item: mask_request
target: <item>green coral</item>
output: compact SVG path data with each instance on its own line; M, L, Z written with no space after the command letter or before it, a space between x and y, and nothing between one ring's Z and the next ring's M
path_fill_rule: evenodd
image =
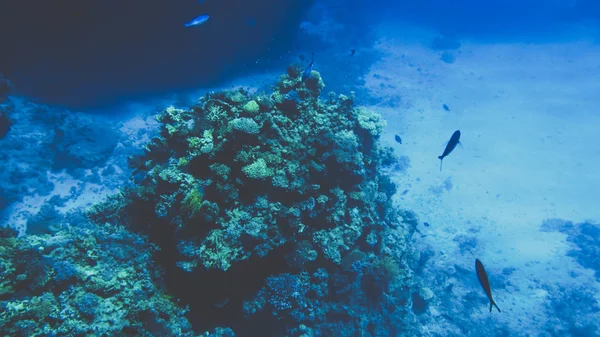
M254 100L252 100L248 102L242 107L243 111L249 114L253 115L259 112L259 107L258 103Z
M197 186L193 186L190 190L186 195L181 204L181 214L188 219L191 219L197 217L201 211L202 207L202 195L201 188Z
M337 162L341 164L351 164L362 165L363 155L359 150L359 142L357 137L355 133L349 130L343 130L335 134L334 139L334 148L333 152Z
M181 109L174 108L173 106L170 106L157 116L157 121L163 123L163 127L162 132L165 136L171 137L177 135L184 135L188 134L193 131L192 115L188 111Z
M187 165L189 162L189 160L188 159L184 157L180 157L178 161L178 165L181 166L179 167Z
M201 156L199 155L208 154L213 151L214 145L212 133L212 130L204 130L202 137L190 137L187 139L188 145L188 154L192 157Z
M252 118L244 117L242 118L237 118L230 121L229 124L232 130L234 130L249 134L253 134L254 135L259 133L260 131L259 125Z
M206 268L217 268L225 271L230 268L231 264L235 261L241 259L246 254L241 246L223 240L223 231L219 230L212 230L204 241L198 253L198 255Z
M382 120L380 115L364 108L357 108L356 111L356 116L358 123L360 127L368 132L373 136L379 136L381 135L386 124L385 120Z
M264 159L260 158L252 163L242 168L242 170L247 177L254 179L264 179L273 175L273 171L267 165L267 163Z

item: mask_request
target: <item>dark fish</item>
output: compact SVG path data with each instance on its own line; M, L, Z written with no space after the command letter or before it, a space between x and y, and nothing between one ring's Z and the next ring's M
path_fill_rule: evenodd
M314 53L313 51L311 61L309 65L307 66L302 75L302 81L304 81L309 78L310 75L313 67L314 61Z
M402 144L402 140L400 136L399 135L395 135L394 137L395 141L401 144Z
M355 49L351 49L350 56L351 56L355 55L356 51Z
M441 155L437 157L441 160L440 165L440 171L442 171L442 165L443 159L451 153L460 142L460 138L461 134L460 130L456 130L453 134L448 142L444 151L442 155Z
M476 259L476 270L477 276L481 285L486 293L490 301L490 312L492 312L493 305L494 306L495 306L500 313L501 311L500 309L497 305L493 299L489 282L487 275L487 274L483 265L479 259Z
M450 108L445 104L443 104L443 108L444 110L449 112L450 110Z
M299 59L302 61L305 61L306 59L304 55L299 55Z

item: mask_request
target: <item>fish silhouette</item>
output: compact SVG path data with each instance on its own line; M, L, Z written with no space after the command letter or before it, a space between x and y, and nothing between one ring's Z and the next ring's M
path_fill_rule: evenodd
M460 142L460 138L461 134L460 130L456 130L452 135L446 146L446 147L442 155L438 156L438 160L439 158L441 160L440 165L440 171L442 171L442 165L443 159L451 153Z
M313 67L314 61L314 53L313 51L310 64L307 66L302 75L302 81L306 81L309 77L311 73Z
M490 312L492 312L493 305L494 306L495 306L500 313L501 311L500 309L497 305L493 299L489 282L487 275L487 274L483 265L479 259L476 259L476 270L477 276L481 285L486 293L490 301Z

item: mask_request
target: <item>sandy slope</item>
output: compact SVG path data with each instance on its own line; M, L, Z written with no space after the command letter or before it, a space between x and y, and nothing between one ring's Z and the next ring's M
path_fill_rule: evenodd
M599 193L600 189L600 112L600 46L583 41L559 44L489 44L464 43L453 64L442 63L438 53L418 43L410 42L389 28L382 28L380 41L375 46L384 55L366 77L367 88L383 102L393 103L374 107L389 121L384 139L412 161L406 174L400 174L395 178L402 188L410 191L397 199L399 203L418 212L421 220L430 223L430 227L419 227L426 236L423 240L437 251L433 262L441 269L457 265L473 269L475 256L482 260L491 274L499 274L503 268L516 268L506 289L496 291L497 302L505 313L493 319L518 328L534 331L544 323L542 311L547 293L540 288L540 283L581 284L600 289L590 270L585 270L565 255L568 248L563 234L539 232L543 219L556 217L579 222L588 219L600 221ZM462 131L463 148L458 148L444 162L444 170L440 173L438 156L442 153L444 144L456 128ZM455 237L460 234L477 239L475 248L461 253ZM478 286L474 277L465 281L465 291ZM403 137L402 146L393 142L394 132ZM578 279L570 279L568 271L582 273ZM481 307L482 318L487 316L487 307ZM443 111L444 102L451 108L450 112Z

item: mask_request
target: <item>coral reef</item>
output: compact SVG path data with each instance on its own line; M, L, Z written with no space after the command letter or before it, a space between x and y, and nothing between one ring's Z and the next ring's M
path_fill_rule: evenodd
M184 317L186 310L180 307L160 287L164 272L153 264L151 257L155 248L140 236L133 234L122 227L108 224L100 226L91 225L80 227L64 228L45 235L31 235L17 238L15 230L0 227L0 269L2 276L0 283L0 324L3 336L25 337L48 336L194 336L189 321ZM70 219L81 226L83 216L72 214L77 219Z
M407 243L414 231L414 215L396 208L390 199L397 189L382 169L397 162L392 150L380 144L379 139L385 123L377 113L354 106L354 96L330 94L324 99L318 99L324 84L318 72L312 71L306 82L299 79L303 68L291 66L280 78L273 92L251 95L243 90L209 93L190 109L167 108L156 118L161 124L160 136L154 138L145 146L143 155L130 158L135 183L103 204L95 206L89 215L97 222L117 222L145 235L160 248L157 258L168 272L170 290L189 306L192 326L198 331L208 331L203 335L270 336L398 336L412 333L402 319L411 312L406 293L412 283L410 266L413 256Z

